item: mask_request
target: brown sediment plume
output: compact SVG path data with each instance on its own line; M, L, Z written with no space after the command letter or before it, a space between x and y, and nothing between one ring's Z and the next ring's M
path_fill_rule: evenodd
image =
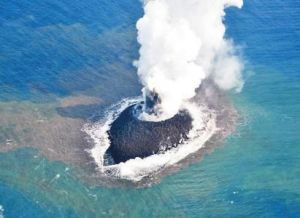
M94 161L86 151L90 146L85 139L86 135L80 130L86 121L86 119L82 117L69 117L61 115L57 109L66 109L84 106L91 106L101 103L101 99L94 97L79 95L59 99L55 102L42 104L34 103L26 101L18 102L5 102L1 103L1 112L0 121L1 125L0 130L0 152L8 152L20 148L29 147L38 149L38 152L50 160L63 162L69 165L82 168L94 168Z
M70 109L74 109L77 114L77 109L89 110L90 115L99 111L103 102L99 99L83 96L69 97L61 99L56 102L44 104L37 104L29 102L7 102L1 103L1 112L0 121L1 125L0 138L0 152L5 152L24 147L29 147L36 148L44 156L50 160L60 161L68 165L77 167L84 170L85 175L82 175L84 180L96 185L106 185L110 186L131 185L144 187L150 184L159 182L161 178L174 172L192 163L197 162L206 154L210 152L223 143L224 139L233 132L234 132L238 118L238 114L231 101L219 88L209 81L205 81L198 90L196 97L192 100L200 105L205 105L216 112L216 124L219 130L211 137L199 151L190 155L178 163L147 176L142 180L138 182L133 182L114 179L98 171L96 163L87 151L95 145L82 130L83 125L87 122L88 115L82 116L78 115L74 116L65 116L64 112L69 115Z

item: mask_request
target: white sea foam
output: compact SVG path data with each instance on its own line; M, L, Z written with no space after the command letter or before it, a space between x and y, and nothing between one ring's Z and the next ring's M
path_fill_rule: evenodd
M4 213L4 209L2 205L0 205L0 218L4 218L4 214L2 213Z
M139 181L144 177L160 171L179 162L191 154L201 149L217 130L214 111L208 109L204 106L200 106L193 103L185 103L184 107L191 115L193 119L193 127L189 134L189 140L185 141L183 144L164 153L152 155L145 158L138 158L132 159L120 164L105 166L104 162L105 160L104 155L110 144L109 137L107 132L114 120L118 117L121 112L129 106L138 103L142 98L134 98L132 99L126 99L111 107L107 112L105 117L97 123L91 124L86 124L83 129L92 139L95 145L89 152L97 164L100 172L113 177L135 181Z

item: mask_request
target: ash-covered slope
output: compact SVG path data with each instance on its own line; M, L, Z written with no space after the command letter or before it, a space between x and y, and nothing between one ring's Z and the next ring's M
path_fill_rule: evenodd
M139 157L142 158L168 150L179 145L182 141L187 139L189 131L192 129L192 118L186 111L182 111L170 119L159 122L152 122L139 120L134 114L136 104L124 110L116 120L111 124L111 128L108 132L111 143L109 148L106 153L106 156L110 156L115 164Z

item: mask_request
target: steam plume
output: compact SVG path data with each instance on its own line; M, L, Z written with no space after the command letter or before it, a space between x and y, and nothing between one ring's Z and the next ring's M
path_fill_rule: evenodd
M225 90L232 89L240 90L243 85L241 74L243 65L238 56L236 56L233 42L225 38L225 26L223 22L225 14L225 8L232 6L241 8L243 4L243 0L144 0L144 16L137 22L138 36L138 41L141 45L140 50L140 59L135 63L138 69L138 74L144 87L143 92L146 99L152 96L158 96L159 100L154 109L155 113L148 113L146 112L141 115L144 119L151 119L162 120L170 118L176 114L185 102L195 96L195 90L200 86L203 79L210 78L221 88Z

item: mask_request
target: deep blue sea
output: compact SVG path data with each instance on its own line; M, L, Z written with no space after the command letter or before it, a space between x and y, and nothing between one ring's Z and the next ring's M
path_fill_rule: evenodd
M78 119L86 119L94 113L95 107L84 106L70 110L59 110L58 103L73 96L85 96L83 102L87 97L100 98L104 105L110 105L125 97L134 96L140 94L140 86L132 61L138 57L135 23L143 13L140 0L91 0L87 1L69 0L0 0L0 144L1 148L0 159L0 217L10 218L25 217L197 217L300 217L300 0L245 0L243 9L228 9L226 18L227 34L239 46L246 65L244 74L245 85L241 93L230 96L244 121L233 135L228 138L224 144L211 153L205 156L203 160L163 179L160 183L147 188L108 188L104 186L92 186L75 176L71 167L60 161L53 161L31 148L30 144L47 143L53 139L52 145L61 146L53 138L57 133L39 127L35 124L37 117L47 118L48 125L52 127ZM18 143L15 149L5 151L5 147L12 143Z

